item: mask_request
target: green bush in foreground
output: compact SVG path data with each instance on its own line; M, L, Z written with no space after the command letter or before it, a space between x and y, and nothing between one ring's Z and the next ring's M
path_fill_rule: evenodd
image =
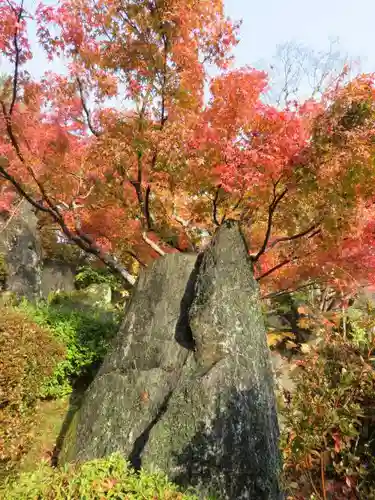
M197 496L187 493L181 493L163 474L148 474L142 471L138 474L133 471L121 456L116 454L104 459L95 460L79 465L69 465L63 468L52 469L46 464L41 464L37 471L23 474L15 481L7 481L0 492L0 497L4 500L92 500L100 500L104 498L135 500L137 499L196 500Z
M64 348L54 337L50 330L37 325L26 315L3 306L0 310L0 466L0 476L12 469L26 452L30 442L30 431L33 424L34 408L45 379L52 374L57 365L65 355Z
M70 393L75 380L86 376L90 377L97 366L101 361L106 353L111 339L117 332L121 318L118 313L88 307L80 309L74 308L74 304L66 304L62 305L41 303L36 307L25 302L18 306L30 319L40 326L48 328L59 342L64 345L66 352L64 359L58 363L53 373L46 381L40 394L41 397L58 398Z

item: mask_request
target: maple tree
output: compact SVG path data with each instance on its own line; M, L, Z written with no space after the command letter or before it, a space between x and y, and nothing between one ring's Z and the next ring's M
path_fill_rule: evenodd
M144 265L167 252L196 251L225 219L239 219L248 243L256 275L266 291L291 288L310 280L323 280L349 288L356 282L375 281L373 247L374 76L362 75L348 83L339 77L318 101L290 102L282 109L265 104L263 96L268 86L267 74L252 68L230 69L232 47L237 43L239 25L225 17L222 0L61 0L56 7L40 4L34 14L26 12L21 1L0 0L0 15L5 21L0 28L0 52L12 62L14 71L4 83L1 94L0 137L2 208L9 207L15 192L25 198L63 231L67 238L133 283L134 279L123 264L126 255ZM65 75L46 73L39 83L32 80L23 67L33 56L27 36L27 22L32 14L37 23L39 41L50 58L60 57L65 62ZM208 65L219 67L219 76L209 78ZM208 102L204 97L207 82L210 89Z

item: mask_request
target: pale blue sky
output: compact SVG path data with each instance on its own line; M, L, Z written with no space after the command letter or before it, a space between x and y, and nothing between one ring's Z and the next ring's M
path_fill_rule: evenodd
M241 41L236 50L237 61L238 65L253 64L263 59L270 60L275 53L277 45L292 40L299 41L317 50L327 49L329 45L329 38L338 38L343 51L348 53L351 58L360 57L363 71L375 71L375 0L369 0L265 0L256 2L251 0L226 0L226 7L228 14L234 18L243 18L243 24L241 34Z
M234 19L244 19L241 31L241 41L235 52L237 61L235 66L240 66L248 64L257 66L269 63L276 52L277 45L293 40L303 43L316 50L323 50L328 48L330 38L338 38L343 52L347 53L353 59L360 58L362 71L375 71L375 0L317 0L306 2L302 0L265 0L256 2L251 0L226 0L226 11ZM28 68L35 77L40 76L46 68L46 62L42 52L36 48L35 53L36 57ZM26 4L29 8L36 5L36 0L26 0ZM3 62L0 66L0 71L7 71L7 66ZM53 63L53 69L58 69L59 65ZM50 3L56 3L56 0L46 0Z

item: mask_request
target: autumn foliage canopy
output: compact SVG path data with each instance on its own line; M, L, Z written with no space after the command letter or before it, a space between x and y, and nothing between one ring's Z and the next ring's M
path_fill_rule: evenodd
M240 26L225 17L222 0L62 0L54 5L40 3L34 13L26 11L21 1L0 0L0 55L12 64L12 72L5 77L0 92L0 148L1 208L8 211L19 196L25 197L75 244L98 257L111 268L131 279L122 265L129 256L144 265L165 252L196 251L226 218L239 220L247 239L256 275L265 290L286 289L312 279L321 280L347 288L375 281L374 157L375 89L373 75L360 75L350 82L343 71L318 101L288 102L285 109L265 103L264 94L268 88L267 74L249 67L234 69L231 51L238 41ZM46 73L40 81L34 81L25 70L34 53L28 35L30 22L37 23L38 42L51 60L61 58L61 74ZM213 67L217 76L209 77Z

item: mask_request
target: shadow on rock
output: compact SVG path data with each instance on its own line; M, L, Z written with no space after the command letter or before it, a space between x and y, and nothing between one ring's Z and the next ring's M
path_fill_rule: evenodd
M81 387L79 390L75 389L72 393L69 400L69 407L58 435L55 446L52 453L51 462L51 466L56 467L59 463L59 457L65 440L74 418L81 405L84 394L84 389L83 391Z
M192 302L193 304L196 282L202 258L202 254L197 257L197 259L194 268L189 277L180 305L180 314L176 325L175 336L176 343L189 350L194 350L195 344L191 328L189 322L189 313Z
M279 486L280 458L274 455L274 460L268 461L273 455L269 453L270 445L270 437L267 433L270 424L260 420L258 412L249 412L243 415L254 403L259 395L253 390L239 392L233 391L230 395L226 408L217 410L214 420L207 424L201 423L198 431L190 443L175 459L177 473L173 475L173 481L185 488L191 486L195 488L205 497L209 495L215 498L263 500L273 500L283 498ZM276 426L276 415L274 417Z

